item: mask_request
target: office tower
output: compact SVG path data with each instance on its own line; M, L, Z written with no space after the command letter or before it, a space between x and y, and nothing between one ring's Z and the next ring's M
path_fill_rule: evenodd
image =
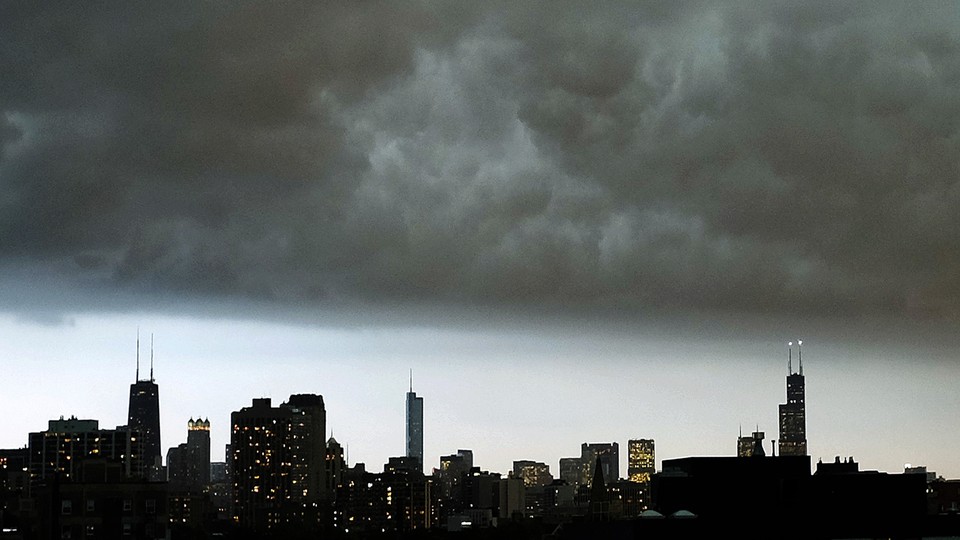
M765 437L765 433L760 431L755 431L749 436L744 436L740 435L738 438L738 446L737 457L752 457L754 456L761 457L765 456L765 452L763 448L763 441Z
M143 462L149 475L155 480L162 465L159 410L158 388L153 376L153 341L151 336L151 351L150 374L148 379L141 380L139 376L139 333L137 339L137 351L136 382L130 388L128 415L128 426L140 432L143 439Z
M779 452L781 456L807 456L807 449L805 415L805 383L802 362L802 341L798 341L798 352L799 372L793 373L792 367L792 341L789 345L788 362L788 375L786 380L787 402L779 405L779 426L780 430L779 439Z
M634 482L647 483L655 472L655 444L653 439L635 439L628 441L628 479Z
M322 396L307 394L294 395L279 407L272 407L270 398L254 399L251 406L231 413L232 433L228 460L233 482L233 520L242 527L257 531L310 530L318 526L320 500L325 494L326 483L325 476L326 446L324 441L325 429L325 412Z
M28 466L31 484L36 485L57 476L62 481L74 480L85 460L97 459L120 464L120 471L125 479L143 478L143 441L138 432L124 426L112 430L100 429L98 420L83 420L72 417L67 420L62 417L58 420L50 420L46 431L30 433L28 437Z
M459 500L461 497L461 489L463 478L473 467L473 455L472 450L463 449L459 449L456 454L440 457L440 468L435 473L440 485L440 497L443 499L454 499Z
M513 478L522 479L524 487L540 487L548 485L554 480L547 464L528 460L513 461Z
M170 484L171 489L198 493L210 484L210 425L209 420L191 418L188 422L187 442L169 449L167 455L167 479Z
M187 445L187 474L194 485L202 488L210 483L210 423L208 419L202 419L198 417L194 422L193 418L188 422Z
M412 391L412 373L411 371L410 389L406 396L406 456L418 458L420 465L420 469L421 473L423 469L423 397L417 397L416 393Z
M581 453L582 475L581 484L588 485L591 483L594 475L595 463L599 457L605 482L606 483L616 482L619 478L619 446L617 442L611 443L583 443L581 447Z
M575 486L580 486L583 482L583 473L584 465L580 457L569 457L567 458L560 458L559 463L560 479L570 485Z

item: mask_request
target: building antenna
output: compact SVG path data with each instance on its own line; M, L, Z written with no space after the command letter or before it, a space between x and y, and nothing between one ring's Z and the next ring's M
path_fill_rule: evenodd
M792 342L788 342L788 375L792 375Z
M410 368L409 373L409 383L410 387L409 392L413 393L412 392L412 368Z
M136 351L136 373L135 382L139 382L139 374L140 352L139 325L137 328Z
M799 373L802 377L803 374L802 357L802 340L798 340L798 351L799 369Z
M154 382L153 368L154 358L154 336L151 332L151 339L150 362L150 382Z

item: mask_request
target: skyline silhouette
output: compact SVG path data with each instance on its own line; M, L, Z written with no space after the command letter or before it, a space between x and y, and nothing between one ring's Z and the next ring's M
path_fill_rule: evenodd
M789 340L804 339L805 440L812 460L854 455L865 468L896 472L909 463L960 479L960 395L960 25L954 2L633 2L499 5L461 2L278 4L256 1L102 5L95 9L69 3L0 3L0 404L0 448L15 448L52 418L74 416L125 425L134 370L135 329L154 334L163 451L182 442L188 418L210 418L212 455L219 460L228 436L229 414L256 397L325 396L329 424L354 461L377 467L406 452L405 403L410 368L423 401L424 469L461 448L473 449L477 464L504 472L515 459L555 464L589 442L655 439L658 459L734 454L740 429L778 433Z

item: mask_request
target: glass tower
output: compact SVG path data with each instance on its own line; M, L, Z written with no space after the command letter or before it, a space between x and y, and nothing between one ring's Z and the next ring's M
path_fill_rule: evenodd
M418 396L412 390L412 381L410 390L406 395L406 457L416 457L418 461L419 470L423 471L423 398Z

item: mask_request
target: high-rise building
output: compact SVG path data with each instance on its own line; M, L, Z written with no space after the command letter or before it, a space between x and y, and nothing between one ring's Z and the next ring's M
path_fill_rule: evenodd
M167 455L167 479L170 483L172 489L194 492L200 492L210 484L210 425L209 420L191 418L188 422L187 442L169 449Z
M295 394L280 406L289 410L292 416L291 432L293 439L290 443L293 459L292 464L292 480L295 486L295 500L312 503L317 501L325 496L327 483L325 479L326 473L325 465L326 457L326 418L325 407L322 396L314 394Z
M121 464L120 470L125 478L134 479L143 477L143 440L138 432L123 425L114 430L100 429L98 420L83 420L73 417L66 419L62 418L58 420L50 420L46 431L29 433L28 466L31 484L36 485L57 476L62 481L74 480L85 460L98 459Z
M458 449L457 453L440 457L440 468L434 471L434 476L438 479L440 487L440 497L444 499L454 499L459 500L461 497L461 489L463 478L473 467L473 454L472 450L466 449Z
M202 419L198 417L194 422L193 418L188 422L187 445L187 469L188 477L194 480L196 485L205 486L210 483L210 423L208 419Z
M406 451L405 455L408 457L416 457L419 461L421 473L423 469L423 398L416 395L412 388L412 372L411 374L410 389L406 396Z
M799 371L795 374L792 369L792 341L789 345L788 362L788 374L786 381L787 402L779 405L779 452L781 456L807 456L807 448L805 414L805 383L802 362L802 341L798 341L798 353Z
M256 531L310 530L318 526L320 507L319 502L326 493L326 473L325 412L322 396L309 394L294 395L279 407L272 407L270 398L254 399L251 407L246 407L231 414L232 429L229 462L233 484L233 520L242 527Z
M559 467L560 479L572 486L580 486L584 481L584 465L580 457L559 458Z
M581 452L582 474L581 484L585 485L589 485L593 482L596 462L599 457L605 483L616 482L619 478L619 446L617 442L611 443L583 443L581 447Z
M140 432L143 444L143 463L147 469L147 473L152 479L161 480L158 476L162 464L161 453L160 420L159 409L158 386L155 382L153 374L153 345L151 336L151 349L150 372L149 378L141 380L139 376L140 359L139 354L139 333L137 339L137 361L135 383L131 384L130 390L128 414L128 426Z
M524 487L542 487L550 484L554 479L550 471L549 465L541 462L537 462L528 460L513 461L513 478L522 479Z
M628 479L634 482L648 483L655 472L655 444L653 439L633 439L628 441Z

